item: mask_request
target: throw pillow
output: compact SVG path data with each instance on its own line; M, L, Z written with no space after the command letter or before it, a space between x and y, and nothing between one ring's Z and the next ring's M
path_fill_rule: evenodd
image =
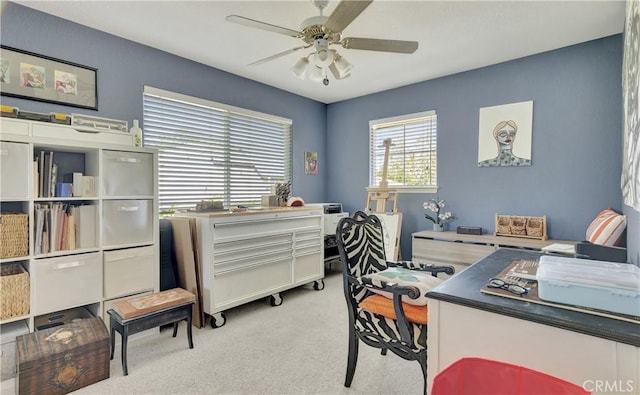
M397 319L393 305L393 301L381 295L371 295L363 300L360 304L361 308L372 313L384 316L395 320ZM411 305L406 303L402 303L403 307L403 310L408 321L417 324L422 324L426 325L428 320L428 305L419 306Z
M627 216L616 213L612 208L607 208L599 213L586 230L586 240L592 243L608 246L615 246L620 242L627 223Z
M426 293L440 284L445 280L432 276L430 272L423 272L415 270L411 270L400 267L391 267L382 271L364 276L362 276L371 279L374 284L379 285L381 281L389 282L401 285L408 285L417 287L420 291L420 296L416 299L412 299L407 296L403 296L402 301L406 303L419 306L423 306L427 304ZM388 292L369 288L369 290L391 299L393 298L392 293Z

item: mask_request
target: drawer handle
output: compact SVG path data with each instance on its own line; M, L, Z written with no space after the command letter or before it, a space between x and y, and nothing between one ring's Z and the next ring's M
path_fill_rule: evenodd
M308 218L322 217L319 215L314 215L313 211L309 216L301 217L278 217L266 219L259 220L255 220L237 221L225 223L214 223L213 226L214 228L219 227L221 228L224 227L240 225L255 225L261 223L270 223L276 221L293 221L305 218L310 219ZM309 226L304 228L314 229L314 226Z
M55 270L65 269L70 268L78 267L84 264L79 261L76 261L72 262L60 263L56 265L55 266Z
M127 157L120 157L115 159L116 162L127 163L140 163L141 161L140 159Z
M139 207L131 206L122 206L118 208L118 211L130 212L139 211Z
M215 273L214 272L214 277L220 276L239 271L246 270L257 267L271 264L279 262L283 262L282 261L281 259L275 259L277 260L272 260L264 262L261 262L253 264L235 268L229 269Z
M144 253L143 254L137 255L132 254L120 256L121 257L105 257L105 262L112 262L136 258L137 259L141 259L147 256L151 256L153 254Z
M85 129L77 128L76 126L75 130L78 132L82 133L97 134L101 132L98 130Z
M310 255L319 254L320 252L320 250L316 250L312 251L303 253L299 253L294 256L298 257L302 257Z

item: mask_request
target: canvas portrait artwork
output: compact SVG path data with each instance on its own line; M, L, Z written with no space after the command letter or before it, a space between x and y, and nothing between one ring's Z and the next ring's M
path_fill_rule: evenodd
M479 114L478 167L517 166L531 166L532 117L533 109L533 101L522 102L481 108Z

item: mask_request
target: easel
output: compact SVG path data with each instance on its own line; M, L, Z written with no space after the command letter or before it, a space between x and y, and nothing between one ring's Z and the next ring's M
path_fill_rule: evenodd
M388 247L393 246L393 250L389 250L386 254L389 260L401 260L401 256L399 244L402 219L402 215L398 210L398 194L397 190L388 188L387 176L389 153L392 139L388 138L383 141L385 150L381 181L379 186L367 188L368 193L366 205L366 211L371 213L377 213L382 222L385 227L385 232L390 238L385 240ZM392 205L391 211L387 211L387 206L390 202ZM371 208L374 201L376 205L375 211Z
M366 211L373 211L371 204L374 200L376 203L376 210L373 212L382 213L388 212L386 208L388 203L392 203L392 207L391 212L395 213L398 211L397 206L397 202L398 194L396 190L390 189L388 187L387 176L389 153L391 143L391 139L388 138L383 141L385 151L382 172L382 176L379 187L373 187L367 188L368 194L366 205Z

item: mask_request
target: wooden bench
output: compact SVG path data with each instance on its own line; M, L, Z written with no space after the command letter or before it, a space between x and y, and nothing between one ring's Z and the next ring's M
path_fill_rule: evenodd
M173 324L173 337L177 336L178 325L180 321L187 320L187 333L189 348L193 349L192 330L192 313L195 297L187 291L178 288L170 290L121 301L113 304L114 308L107 311L110 317L110 333L111 341L110 360L114 358L115 344L115 332L121 333L122 345L121 351L122 359L123 375L128 375L127 362L127 350L128 336L163 325Z

